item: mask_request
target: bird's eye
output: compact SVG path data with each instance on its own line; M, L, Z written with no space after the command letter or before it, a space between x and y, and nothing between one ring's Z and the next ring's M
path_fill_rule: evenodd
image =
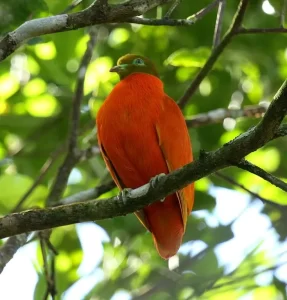
M144 60L140 58L136 58L135 60L134 58L133 64L138 65L145 65L144 61L142 61Z

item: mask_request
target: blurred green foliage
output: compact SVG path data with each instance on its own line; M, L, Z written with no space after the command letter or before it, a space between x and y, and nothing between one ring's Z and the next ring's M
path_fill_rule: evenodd
M213 176L197 181L195 214L190 216L184 241L184 251L179 254L180 264L176 272L167 270L167 263L158 256L151 239L133 215L97 222L106 232L110 240L103 242L104 254L97 267L103 276L90 289L82 291L82 299L111 299L116 292L126 290L137 299L237 299L246 295L252 297L247 299L286 299L286 283L278 278L272 267L278 262L258 246L243 254L243 258L231 271L221 261L215 248L234 239L234 221L227 224L220 222L217 214L213 190L219 187L234 189L243 195L243 191ZM39 174L42 167L56 151L57 159L40 184L23 204L23 209L35 206L45 206L45 198L65 154L65 142L67 138L72 99L77 78L77 70L88 40L87 29L80 29L41 37L30 41L1 63L0 79L0 211L2 215L10 213ZM216 9L191 27L153 27L131 24L115 24L98 26L98 41L86 76L84 101L82 108L79 143L83 149L96 143L94 119L101 104L118 80L117 75L108 72L119 57L127 53L139 53L152 59L157 65L167 93L176 100L180 98L206 60L211 50ZM287 74L287 35L281 34L236 36L185 108L183 113L188 117L222 107L249 105L271 100ZM81 277L78 271L83 256L79 235L74 225L53 230L52 242L59 253L56 262L58 298ZM71 4L68 0L6 1L0 0L0 31L3 35L29 19L59 13ZM195 157L198 157L200 149L211 150L219 147L258 122L255 118L245 118L236 121L231 127L224 124L210 125L190 129ZM101 157L98 156L79 163L71 174L65 195L69 195L95 186L105 181L109 176ZM287 140L282 138L251 154L247 158L252 162L283 179L287 179ZM223 172L253 191L280 204L287 204L286 193L253 175L235 168L230 168ZM245 27L279 27L280 1L270 1L276 11L270 15L262 10L263 0L254 0L250 3L244 22ZM268 206L260 211L271 223L273 234L281 243L287 240L287 213ZM173 18L186 18L212 1L183 1L173 14ZM42 270L42 260L39 246L36 267L39 279L35 292L35 299L41 299L45 291L45 277ZM239 1L227 1L223 25L224 31L229 27ZM264 286L256 279L256 274L266 268L271 268L271 280ZM168 8L164 7L148 13L145 17L162 17ZM194 255L193 246L199 241L207 247L198 254ZM79 10L88 6L91 1L83 1L75 10ZM115 189L101 197L105 198L118 193ZM97 240L98 236L90 236L90 241Z

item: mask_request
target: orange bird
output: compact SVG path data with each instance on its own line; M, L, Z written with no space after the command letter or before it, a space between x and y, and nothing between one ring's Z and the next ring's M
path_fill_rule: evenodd
M98 142L105 162L113 178L119 189L130 188L136 188L149 182L151 178L161 173L166 174L187 164L193 160L190 139L184 118L178 106L164 91L162 82L153 63L149 59L139 55L127 54L119 59L116 65L109 71L118 73L121 80L113 89L98 112L97 117ZM192 209L194 198L194 186L191 184L174 194L168 196L162 201L156 202L146 207L141 211L136 212L136 215L144 226L152 233L155 245L161 257L167 259L176 254L180 246L186 226L187 218Z

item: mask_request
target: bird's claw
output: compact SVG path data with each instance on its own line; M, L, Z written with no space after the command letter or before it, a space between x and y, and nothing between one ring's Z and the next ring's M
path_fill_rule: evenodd
M152 188L155 188L158 183L160 179L161 178L165 176L167 174L161 173L157 175L156 176L151 178L150 180L150 184Z
M151 178L150 180L150 184L152 188L156 188L155 187L158 183L160 179L161 178L165 176L167 174L161 173L157 175L156 176ZM165 198L161 199L160 198L160 202L164 202Z
M117 199L121 201L125 204L127 204L128 197L127 197L130 192L133 189L128 188L124 188L124 189L120 191L119 195L117 197L119 198Z

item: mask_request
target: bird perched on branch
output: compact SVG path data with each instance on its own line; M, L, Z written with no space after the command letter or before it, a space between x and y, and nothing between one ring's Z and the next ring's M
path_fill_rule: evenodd
M184 118L178 106L164 91L162 82L154 65L149 59L139 55L127 54L119 59L116 65L109 71L119 73L120 81L113 89L98 112L96 121L97 125L99 146L105 162L113 178L119 189L130 188L136 188L147 183L155 176L162 173L166 174L187 164L193 160L190 139ZM194 198L194 186L191 184L183 189L167 197L162 201L158 201L137 212L136 215L141 222L152 234L155 245L161 257L167 259L176 254L181 244L183 235L186 227L187 218L192 209Z

